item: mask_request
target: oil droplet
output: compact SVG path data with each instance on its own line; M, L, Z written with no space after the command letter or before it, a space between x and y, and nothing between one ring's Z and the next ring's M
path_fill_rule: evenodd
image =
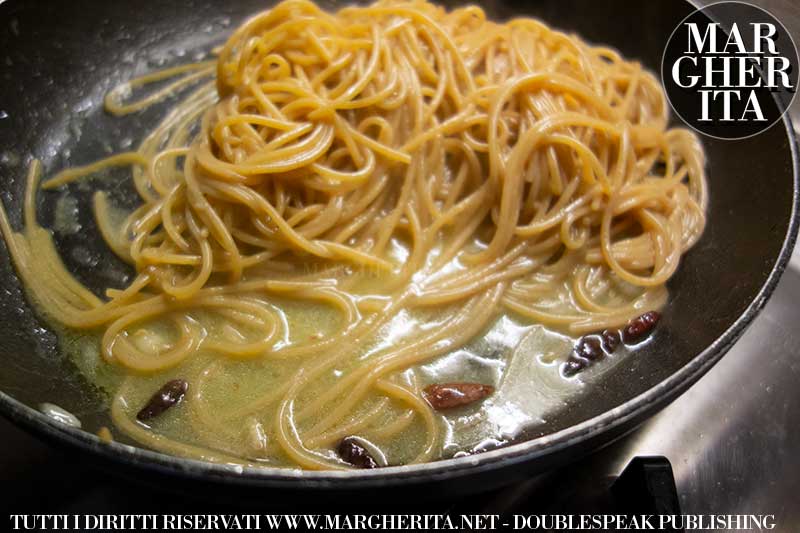
M99 263L99 259L93 255L91 251L81 246L77 246L71 251L71 255L74 260L80 264L87 267L95 267Z
M58 198L56 202L54 218L55 217L54 227L56 231L62 234L70 235L78 233L83 228L78 219L79 209L77 199L71 196L65 195Z
M77 428L81 428L81 422L76 416L57 405L49 403L42 403L39 408L42 413L53 419L63 424Z

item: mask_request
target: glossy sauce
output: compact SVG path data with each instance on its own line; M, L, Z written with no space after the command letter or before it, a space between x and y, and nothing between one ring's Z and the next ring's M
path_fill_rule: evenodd
M625 347L573 378L564 377L561 367L571 354L577 339L506 313L499 316L481 336L447 354L400 373L403 381L421 388L435 383L470 382L493 386L493 394L476 403L436 413L444 429L438 456L448 457L479 452L514 440L522 431L538 426L563 408L585 388L585 382L611 368L625 357ZM184 443L245 456L248 460L275 466L291 465L269 438L273 421L258 419L258 412L233 415L293 378L303 359L263 358L229 361L201 350L175 368L154 374L132 374L133 392L126 397L132 417L170 380L186 379L190 390L196 390L202 379L202 411L210 413L216 427L212 431L197 413L198 402L192 392L178 405L149 420L139 422L156 433ZM376 335L303 394L300 401L316 397L346 374L351 365L400 340L414 338L439 326L454 309L444 307L410 311L402 310L381 327ZM287 332L275 347L301 344L336 333L341 317L329 306L272 297L265 303L278 312ZM63 350L70 355L80 372L112 397L127 374L123 368L103 361L98 352L100 332L80 335L63 329L58 332ZM426 436L417 415L406 428L387 439L371 438L367 429L362 436L378 447L390 465L410 462ZM142 350L172 341L175 334L168 325L148 323L141 331L132 333L131 340ZM227 323L217 315L198 312L194 318L215 336L225 329ZM409 413L405 408L392 402L380 425L392 424ZM359 292L366 293L384 281L372 274L359 281ZM402 242L392 242L393 260L401 264L408 253ZM320 445L332 457L336 457L340 439ZM375 392L363 404L364 413L383 398ZM456 260L444 269L459 269Z

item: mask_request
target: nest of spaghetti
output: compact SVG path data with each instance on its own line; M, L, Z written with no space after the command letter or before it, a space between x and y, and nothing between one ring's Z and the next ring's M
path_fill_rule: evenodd
M48 232L35 222L36 164L30 171L24 230L14 234L4 215L3 230L21 275L46 315L73 329L102 328L101 352L105 360L136 373L168 372L202 353L208 360L196 380L209 380L227 361L255 358L295 362L285 380L225 416L261 423L273 437L271 451L306 469L342 466L327 451L343 426L364 428L407 417L425 427L416 451L405 462L430 460L441 452L440 425L406 370L466 344L504 312L575 335L616 327L667 302L665 284L704 229L706 200L703 152L693 133L668 127L668 108L659 82L638 64L531 19L491 22L475 5L449 11L423 1L385 1L330 13L305 0L287 0L241 25L210 61L177 67L128 81L107 94L106 110L121 116L168 102L166 114L135 151L118 154L85 167L68 169L42 183L45 190L60 187L111 166L129 166L142 205L120 219L104 191L93 196L97 225L112 251L136 269L131 285L96 296L64 269ZM177 453L236 461L243 456L195 386L195 421L208 429L206 448L159 438L131 421L127 384L118 391L114 419L137 440ZM317 339L294 336L279 303L288 300L331 309L340 316L337 327ZM369 351L367 347L400 312L436 315L437 327ZM336 382L323 381L333 367L346 369Z

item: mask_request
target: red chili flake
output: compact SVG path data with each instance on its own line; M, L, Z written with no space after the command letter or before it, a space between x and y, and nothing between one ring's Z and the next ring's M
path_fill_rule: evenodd
M619 330L605 329L601 334L602 341L603 347L608 353L613 353L618 347L621 341Z
M574 349L576 355L582 358L592 361L598 360L604 356L601 341L599 337L594 335L586 335L577 342Z
M622 339L628 344L634 344L639 342L652 332L661 317L660 313L656 311L649 311L630 321L622 330Z
M345 437L340 443L337 449L338 454L342 460L358 468L369 469L377 468L378 464L363 445L355 437Z
M180 402L185 395L188 389L188 382L182 379L175 379L168 382L157 391L137 414L137 419L141 421L145 421L158 416L168 409Z
M477 383L464 382L462 383L455 383L433 384L425 388L423 392L425 398L435 410L439 410L448 409L465 405L481 400L492 394L495 391L493 386Z

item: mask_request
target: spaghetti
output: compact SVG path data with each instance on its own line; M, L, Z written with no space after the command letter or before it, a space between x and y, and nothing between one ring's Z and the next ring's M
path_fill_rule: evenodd
M706 199L703 152L693 133L667 127L668 112L661 86L651 74L607 48L592 46L526 17L495 24L475 5L447 11L423 0L389 1L327 13L306 0L287 0L243 23L219 51L217 60L169 69L127 82L108 93L105 109L116 115L135 113L178 93L184 94L137 148L83 167L66 170L41 184L46 191L114 166L129 167L142 204L120 222L114 220L110 197L98 190L93 199L98 228L112 251L135 268L136 278L123 290L109 289L100 297L81 284L64 268L49 232L38 225L34 211L40 166L31 166L24 206L24 229L15 233L1 210L0 227L24 284L49 320L76 330L101 329L100 351L105 362L125 369L127 376L114 395L112 414L118 429L154 449L212 461L279 464L313 469L346 468L333 451L338 439L360 433L374 442L392 442L406 434L406 452L386 453L391 463L433 460L441 454L440 419L423 398L413 367L465 345L504 313L576 335L621 325L644 310L661 308L667 299L665 284L703 230ZM140 376L170 375L191 372L185 422L202 429L193 443L135 420ZM235 366L252 375L235 408L223 408L211 398ZM387 339L388 326L401 315L418 317L416 330ZM136 101L130 94L157 81L161 88ZM332 325L320 334L297 334L317 321ZM304 308L304 326L291 319L292 306Z

